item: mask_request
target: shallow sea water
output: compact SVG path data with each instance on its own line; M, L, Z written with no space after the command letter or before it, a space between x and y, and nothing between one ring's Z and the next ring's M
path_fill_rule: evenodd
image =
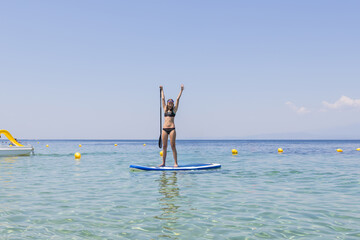
M157 141L87 141L43 141L26 141L35 147L35 155L22 157L0 157L0 239L273 239L360 239L360 152L355 149L360 147L360 141L217 141L177 141L179 164L200 163L221 163L223 168L216 170L173 172L158 172L130 171L129 164L156 165L161 163ZM169 150L167 165L173 165L172 154ZM82 153L81 160L74 160L74 152ZM231 155L231 148L237 148L239 155ZM277 154L278 147L284 148L284 153ZM336 148L343 148L343 153L336 152Z

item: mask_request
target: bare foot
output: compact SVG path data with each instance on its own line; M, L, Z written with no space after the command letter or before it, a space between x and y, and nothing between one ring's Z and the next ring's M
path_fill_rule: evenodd
M158 167L164 167L166 165L164 164L160 164L162 165L158 165Z
M175 163L174 167L178 167L177 163L176 165Z

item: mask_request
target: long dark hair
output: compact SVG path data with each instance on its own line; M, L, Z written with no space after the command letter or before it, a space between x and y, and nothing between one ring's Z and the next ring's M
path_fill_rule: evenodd
M171 100L173 99L169 99L167 102L165 109L165 112L168 112L169 110L173 112L174 110L174 102L172 101L173 103L173 105L170 110L168 106L169 100Z

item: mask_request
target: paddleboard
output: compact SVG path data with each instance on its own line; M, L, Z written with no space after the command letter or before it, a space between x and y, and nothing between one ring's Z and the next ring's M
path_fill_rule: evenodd
M143 170L148 171L175 171L194 170L199 170L214 169L219 168L222 166L219 164L211 163L208 163L204 164L193 164L183 165L179 165L179 167L168 166L162 167L154 167L135 165L130 165L130 168L135 169Z

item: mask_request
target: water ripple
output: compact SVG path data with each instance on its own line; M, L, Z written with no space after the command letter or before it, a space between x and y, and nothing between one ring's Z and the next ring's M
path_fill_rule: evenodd
M360 172L360 163L357 152L350 152L360 145L358 141L179 141L178 146L179 161L184 164L194 162L215 162L223 164L221 169L212 171L170 172L157 172L129 171L129 164L155 165L161 162L156 141L147 141L145 148L142 141L82 141L82 149L78 147L79 141L51 141L46 149L45 142L31 143L36 149L35 156L11 158L0 158L0 239L7 239L359 239L360 213ZM340 145L344 150L344 154L338 154L332 150ZM74 154L77 150L83 154L81 160L74 160ZM238 148L238 156L231 156L231 148ZM285 151L280 156L276 151L280 144ZM169 165L173 161L170 154Z

